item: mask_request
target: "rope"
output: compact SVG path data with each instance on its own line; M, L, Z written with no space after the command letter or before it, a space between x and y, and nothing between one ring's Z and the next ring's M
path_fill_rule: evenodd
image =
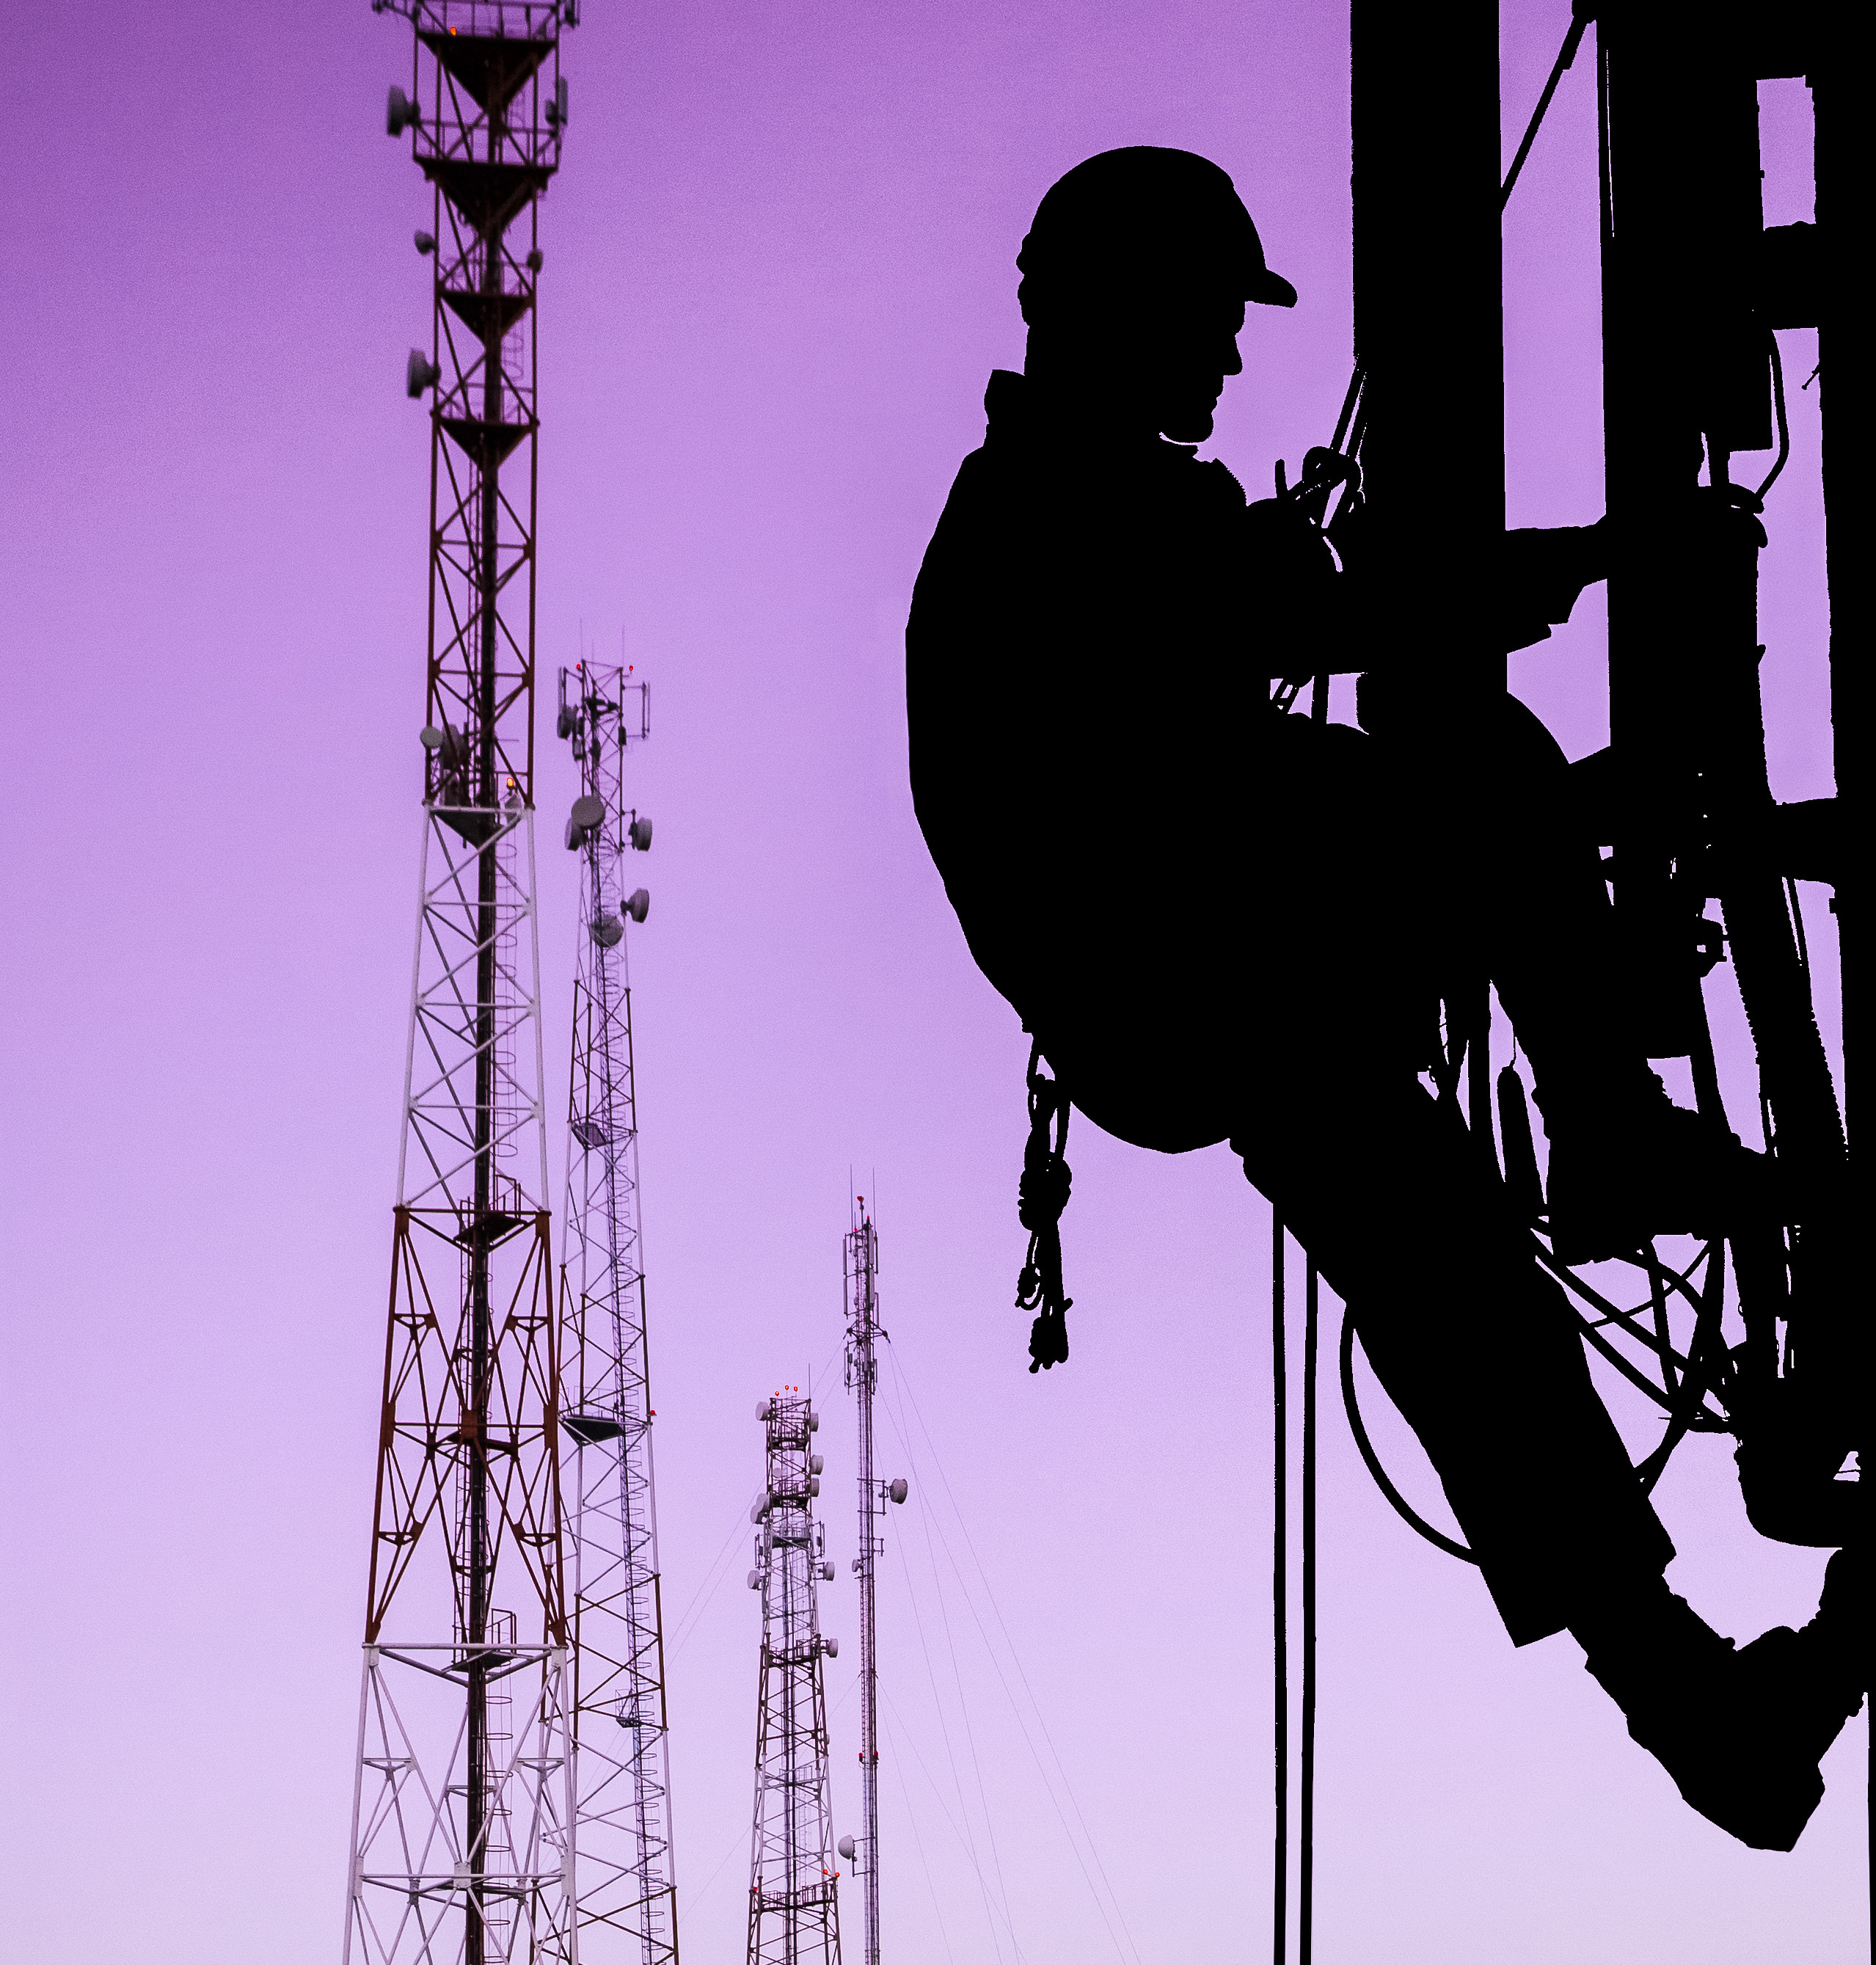
M1316 1505L1317 1355L1319 1343L1319 1272L1312 1256L1306 1262L1302 1475L1302 1633L1303 1651L1299 1779L1298 1965L1311 1965L1312 1940L1314 1783L1315 1755L1316 1664ZM1326 680L1319 687L1319 701L1326 697Z
M1285 1276L1285 1229L1280 1210L1272 1208L1272 1362L1274 1407L1274 1516L1272 1597L1273 1603L1275 1815L1273 1914L1273 1965L1286 1965L1288 1859L1287 1502L1287 1455Z
M1052 1368L1069 1357L1065 1317L1073 1301L1065 1296L1058 1224L1071 1195L1071 1172L1064 1156L1071 1107L1058 1083L1040 1073L1040 1040L1034 1042L1026 1074L1030 1128L1019 1187L1019 1220L1031 1232L1028 1252L1017 1284L1017 1307L1037 1311L1030 1335L1030 1373Z
M1285 1965L1287 1936L1289 1828L1288 1500L1286 1231L1280 1211L1273 1208L1272 1361L1274 1403L1274 1531L1272 1589L1274 1661L1275 1843L1274 1853L1273 1965ZM1306 1263L1301 1490L1303 1671L1299 1735L1297 1854L1297 1965L1311 1965L1313 1931L1313 1841L1316 1701L1316 1370L1319 1322L1319 1275L1313 1259Z
M1397 1490L1383 1468L1363 1423L1356 1394L1353 1367L1353 1352L1355 1333L1352 1315L1344 1312L1340 1348L1341 1375L1345 1410L1358 1449L1370 1473L1386 1498L1405 1521L1425 1539L1454 1557L1476 1565L1478 1559L1470 1549L1442 1534L1419 1516Z

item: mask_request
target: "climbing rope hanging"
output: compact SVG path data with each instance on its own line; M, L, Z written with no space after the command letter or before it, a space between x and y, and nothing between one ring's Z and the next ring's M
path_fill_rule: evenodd
M1287 1925L1289 1764L1287 1480L1287 1311L1285 1297L1285 1229L1280 1208L1272 1208L1272 1275L1273 1484L1274 1493L1272 1594L1274 1735L1274 1837L1273 1893L1273 1965L1286 1965Z
M1316 1486L1317 1379L1319 1278L1313 1257L1306 1264L1301 1517L1302 1539L1301 1611L1303 1656L1299 1777L1298 1965L1311 1965L1313 1926L1313 1844L1316 1698ZM1326 678L1321 694L1326 699Z
M1287 1946L1290 1801L1287 1305L1285 1285L1287 1234L1280 1208L1272 1208L1272 1361L1274 1416L1273 1651L1274 1661L1275 1842L1274 1853L1273 1965L1285 1965ZM1313 1934L1313 1841L1316 1706L1317 1376L1319 1318L1319 1278L1313 1259L1306 1259L1300 1481L1302 1678L1298 1745L1296 1928L1298 1965L1310 1965Z

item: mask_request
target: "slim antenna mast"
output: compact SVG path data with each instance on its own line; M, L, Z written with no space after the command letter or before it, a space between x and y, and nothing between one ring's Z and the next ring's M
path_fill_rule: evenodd
M862 1196L858 1198L857 1221L845 1239L845 1298L848 1314L845 1354L845 1383L856 1393L858 1417L859 1542L853 1565L861 1587L860 1656L863 1734L859 1753L863 1825L859 1838L843 1838L838 1848L863 1882L866 1945L863 1965L879 1965L878 1706L875 1610L875 1565L883 1551L881 1520L885 1503L903 1503L909 1488L903 1478L882 1483L874 1474L873 1398L877 1381L876 1338L885 1335L878 1322L878 1237Z

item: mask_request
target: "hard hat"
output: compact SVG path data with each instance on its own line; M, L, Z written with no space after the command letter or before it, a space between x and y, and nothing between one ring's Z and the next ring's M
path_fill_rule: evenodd
M1026 320L1033 323L1036 307L1068 292L1081 301L1120 281L1168 276L1213 281L1235 298L1267 305L1295 306L1295 288L1267 267L1258 233L1226 172L1190 151L1139 145L1101 153L1071 169L1044 195L1017 260L1023 278L1017 294Z

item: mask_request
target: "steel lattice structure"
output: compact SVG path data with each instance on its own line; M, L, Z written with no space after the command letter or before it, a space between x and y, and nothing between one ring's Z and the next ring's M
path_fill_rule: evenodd
M678 1957L645 1290L641 1246L635 1083L625 919L643 919L649 897L625 892L625 854L650 847L650 823L625 806L624 763L629 741L648 735L648 692L625 669L582 664L560 674L559 733L570 742L583 789L567 824L566 845L580 854L581 897L574 999L561 1320L564 1455L572 1566L577 1928L587 1956L664 1965Z
M533 338L536 203L557 167L567 108L557 43L574 11L567 0L382 0L413 24L413 90L390 92L389 130L412 130L414 157L434 188L435 230L417 239L434 262L432 355L413 350L406 381L413 397L432 389L430 597L422 867L365 1640L344 1957L370 1965L573 1957L569 1664L556 1430L559 1395L544 1139L533 839L532 760L535 387ZM523 1608L496 1607L497 1573Z
M1550 1248L1523 1089L1512 1069L1499 1076L1504 1175L1541 1240L1536 1259L1569 1292L1585 1342L1659 1409L1664 1432L1636 1471L1649 1491L1688 1433L1736 1434L1749 1519L1771 1539L1830 1548L1860 1539L1861 1497L1838 1472L1868 1428L1856 1393L1869 1343L1841 1285L1855 1235L1844 1111L1818 1023L1798 881L1831 883L1843 950L1846 1073L1856 1053L1861 924L1847 815L1860 792L1860 666L1838 660L1868 613L1865 557L1837 551L1827 559L1839 797L1780 804L1772 798L1762 690L1758 557L1778 519L1768 500L1791 455L1780 332L1816 326L1821 352L1854 315L1835 295L1842 247L1820 223L1765 226L1757 87L1803 76L1813 92L1817 207L1852 232L1869 176L1853 83L1868 24L1857 14L1708 11L1677 2L1636 10L1578 9L1517 157L1528 155L1547 105L1594 22L1609 578L1611 745L1574 764L1583 835L1607 847L1627 1015L1650 1059L1685 1059L1697 1108L1719 1138L1730 1132L1704 982L1727 963L1752 1044L1764 1148L1778 1169L1781 1224L1751 1224L1720 1240L1662 1237L1583 1274ZM1359 0L1354 27L1357 375L1338 428L1402 568L1447 564L1458 512L1482 540L1504 528L1502 217L1518 168L1501 183L1497 11L1470 0L1436 46L1395 8ZM1431 1076L1466 1119L1495 1172L1489 1006L1482 976L1445 1002L1445 1049ZM1858 364L1842 361L1821 400L1826 515L1860 509L1857 435L1868 419ZM1413 296L1428 266L1412 235L1434 178L1445 202L1437 318ZM1503 656L1438 677L1460 716L1469 697L1504 688ZM1410 185L1396 161L1432 130L1442 150ZM1716 285L1716 272L1744 265L1752 279ZM1679 350L1668 387L1658 363L1662 346Z
M860 1669L863 1705L861 1745L862 1826L859 1837L842 1839L839 1852L851 1860L854 1873L862 1881L866 1965L879 1965L880 1956L879 1876L878 1712L875 1599L877 1564L885 1549L880 1523L886 1503L903 1503L909 1488L903 1478L883 1482L875 1476L872 1407L878 1376L875 1340L885 1334L879 1322L877 1233L860 1199L860 1220L844 1239L844 1280L848 1319L845 1343L845 1383L856 1393L858 1421L859 1541L853 1568L860 1582Z
M812 1513L822 1464L811 1443L820 1421L810 1398L792 1390L779 1392L757 1408L766 1434L766 1493L751 1510L758 1529L750 1585L761 1592L763 1625L747 1946L747 1965L839 1965L837 1877L830 1844L827 1729L821 1659L837 1655L837 1641L819 1632L817 1581L832 1580L833 1565L825 1557L824 1531Z

